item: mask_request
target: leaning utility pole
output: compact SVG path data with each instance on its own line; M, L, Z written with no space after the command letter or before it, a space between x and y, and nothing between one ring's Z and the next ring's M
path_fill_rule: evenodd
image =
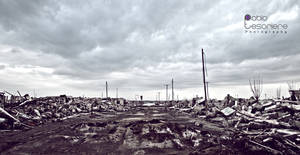
M168 101L168 84L165 84L166 88L166 101Z
M174 81L172 77L172 103L174 100Z
M206 89L207 91L206 87L205 74L204 60L204 52L202 48L202 65L203 79L204 88L205 98L205 105L207 105L207 98Z
M106 80L106 98L108 98L108 84Z

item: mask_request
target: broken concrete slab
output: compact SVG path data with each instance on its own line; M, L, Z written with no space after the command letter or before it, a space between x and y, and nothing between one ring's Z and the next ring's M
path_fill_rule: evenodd
M235 110L229 107L227 107L222 110L220 111L226 116L228 116L232 115L235 111Z

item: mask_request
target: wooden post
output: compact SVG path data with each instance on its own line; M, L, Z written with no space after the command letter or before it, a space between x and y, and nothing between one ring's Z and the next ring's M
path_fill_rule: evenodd
M166 101L168 101L168 84L164 85L166 86Z
M106 80L106 98L108 98L108 84Z
M174 81L172 77L172 103L174 100Z
M118 100L118 88L116 88L116 97Z
M160 103L160 92L158 92L158 100Z

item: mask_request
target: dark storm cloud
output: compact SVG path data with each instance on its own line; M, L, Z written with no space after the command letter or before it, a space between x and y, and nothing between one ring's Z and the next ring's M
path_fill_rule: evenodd
M39 3L33 1L24 4L15 2L10 2L2 1L2 14L1 19L5 30L13 31L13 34L8 34L7 38L3 39L3 43L15 45L30 49L40 50L47 53L54 53L62 56L70 61L70 65L77 65L86 70L90 68L102 70L107 69L107 70L124 69L121 67L132 67L132 59L138 65L144 65L146 60L149 64L153 61L159 62L173 51L177 49L180 43L175 40L168 40L164 42L158 41L151 41L153 34L165 29L171 23L170 27L174 26L170 20L176 18L177 14L185 14L186 11L190 15L198 9L206 10L210 7L204 6L210 4L202 2L196 5L185 3L181 1L167 1L162 3L155 1L115 2L117 1L81 2L80 4L60 2L61 3L50 3L38 1ZM103 52L87 57L83 55L89 55L90 51L98 46L103 47ZM132 37L132 42L125 42ZM96 66L89 66L91 61ZM140 59L143 63L139 63ZM118 64L110 63L117 62Z
M138 87L148 90L161 87L163 83L168 83L172 76L177 83L178 88L192 88L201 85L201 47L205 50L209 76L207 80L216 85L233 85L246 84L251 74L262 74L264 81L279 82L288 79L300 80L300 74L297 68L300 48L299 41L300 30L299 1L294 0L286 1L251 1L245 2L229 1L184 1L180 0L172 1L141 0L127 1L104 0L98 1L28 1L0 0L0 44L10 47L10 54L1 54L1 56L10 55L0 60L10 66L17 66L24 65L45 67L46 74L50 74L54 77L59 76L66 80L83 81L78 83L64 82L66 86L78 89L94 90L108 80L114 85L122 87ZM289 24L288 34L264 35L244 34L243 19L245 13L270 16L277 14L291 13L296 16L278 21Z

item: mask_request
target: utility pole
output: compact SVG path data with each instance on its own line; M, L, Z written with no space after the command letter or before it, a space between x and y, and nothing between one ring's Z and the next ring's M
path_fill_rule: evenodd
M140 95L136 94L135 97L136 101L138 101L140 97Z
M106 80L106 98L108 98L108 84Z
M34 98L36 98L36 92L34 88L33 93Z
M267 94L265 92L265 99L267 99Z
M160 103L160 92L158 92L158 100Z
M203 79L204 88L205 98L205 104L207 107L207 100L206 87L205 74L204 59L204 52L202 47L202 65Z
M172 77L172 103L174 100L174 81Z
M168 101L168 85L170 84L165 84L166 88L166 101Z
M118 88L116 88L116 97L118 100Z

